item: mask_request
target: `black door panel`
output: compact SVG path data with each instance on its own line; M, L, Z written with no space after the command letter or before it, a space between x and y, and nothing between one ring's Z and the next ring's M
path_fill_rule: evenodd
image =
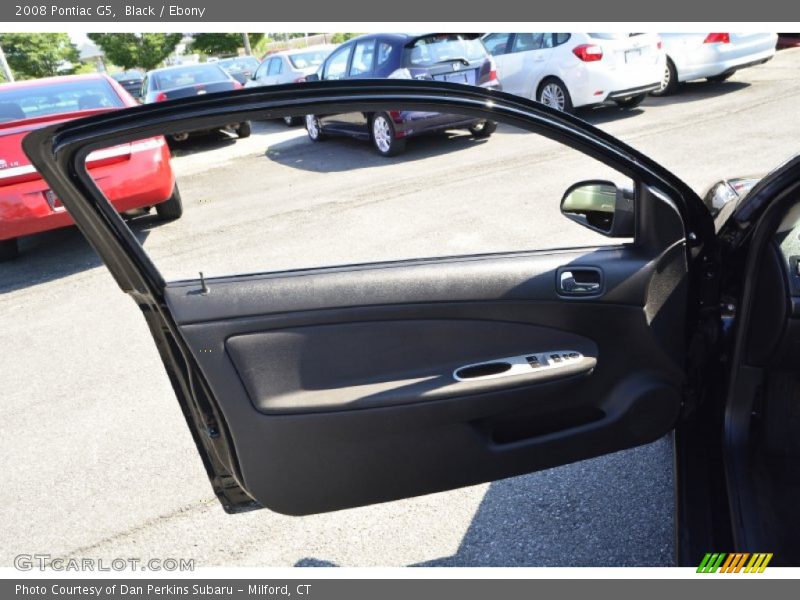
M682 369L672 330L661 332L652 324L666 302L662 290L682 290L682 272L664 267L684 257L680 248L666 251L660 258L648 257L632 246L599 250L520 254L394 263L209 280L207 294L200 294L195 283L170 284L166 295L182 333L221 404L239 459L246 489L262 504L280 512L304 514L399 498L506 477L644 443L667 433L678 415ZM553 369L472 381L456 381L454 371L465 365L552 351L573 351L581 357ZM561 298L556 289L557 268L570 264L591 266L604 272L604 293L591 298Z

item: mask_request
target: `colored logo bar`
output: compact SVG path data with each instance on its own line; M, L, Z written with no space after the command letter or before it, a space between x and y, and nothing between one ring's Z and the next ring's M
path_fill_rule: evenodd
M701 573L737 573L741 572L746 573L763 573L767 567L773 556L773 553L706 553L696 572Z

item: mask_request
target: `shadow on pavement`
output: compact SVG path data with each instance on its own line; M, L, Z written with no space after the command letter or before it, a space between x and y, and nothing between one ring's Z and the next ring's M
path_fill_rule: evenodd
M269 146L265 154L268 159L279 164L311 172L323 173L351 171L413 162L437 156L478 147L490 141L490 139L477 139L466 133L448 132L409 138L406 151L397 157L382 157L374 150L371 142L344 137L334 137L318 143L313 143L305 136L291 139Z
M651 106L660 106L674 104L681 104L705 100L711 98L733 93L743 90L751 86L750 83L738 81L729 81L716 83L704 81L694 81L692 82L682 83L674 94L667 96L659 97L649 96L643 105L644 107Z
M101 260L76 227L72 226L20 238L20 256L12 260L0 262L0 294L6 293L30 287L94 268L102 265ZM136 217L127 221L140 243L144 244L152 228L162 223L152 210L152 214Z
M485 494L455 554L411 565L423 567L612 566L671 566L675 565L672 499L673 494L672 439L668 436L651 444L591 460L491 483ZM339 566L327 560L308 557L297 562L294 566ZM424 546L427 540L419 539L419 545Z

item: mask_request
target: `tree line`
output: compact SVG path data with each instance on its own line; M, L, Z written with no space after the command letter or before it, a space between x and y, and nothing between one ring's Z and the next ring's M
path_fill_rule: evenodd
M80 67L79 50L66 33L1 33L0 43L9 66L17 79L28 79L73 73ZM107 62L125 70L137 68L147 70L158 67L174 52L184 35L180 33L88 33L89 39L101 49ZM242 33L192 33L190 51L208 55L235 55L243 45ZM262 33L249 33L249 41L254 46L270 40ZM339 33L332 36L334 42L344 41L355 34ZM305 34L285 34L289 37L300 37Z

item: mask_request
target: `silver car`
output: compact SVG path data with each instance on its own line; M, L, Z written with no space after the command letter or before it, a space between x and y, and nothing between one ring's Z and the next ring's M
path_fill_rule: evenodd
M245 82L245 87L256 87L300 82L305 81L306 76L316 72L322 63L337 45L329 44L281 51L265 56L261 64L249 81ZM284 117L287 126L292 126L300 123L302 119L298 117Z
M667 95L677 91L679 83L699 79L706 79L712 82L720 82L726 80L738 70L766 62L774 56L778 37L777 33L661 33L660 36L667 55L667 64L660 89L650 93L654 95Z

